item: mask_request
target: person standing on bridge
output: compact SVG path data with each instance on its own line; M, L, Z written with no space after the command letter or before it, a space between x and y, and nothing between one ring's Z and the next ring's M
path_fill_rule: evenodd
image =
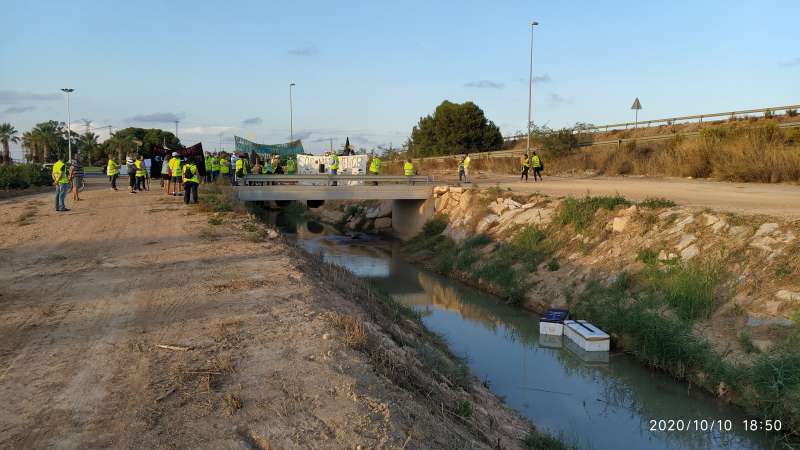
M369 165L369 175L376 176L380 175L381 167L381 160L378 155L373 155ZM376 186L379 184L375 180L372 184Z
M468 178L469 176L469 169L471 161L469 154L470 153L467 153L463 161L464 173L464 182L469 182Z
M295 175L297 171L297 163L293 156L289 156L287 162L286 167L287 165L287 174L290 175Z
M409 184L413 184L414 168L413 164L411 159L409 158L404 164L403 168L405 177L406 176L407 178L408 176Z
M338 174L339 166L339 157L334 151L331 155L331 159L332 161L330 166L331 174L335 176ZM333 181L332 185L334 186L338 186L338 182L337 181Z
M543 169L543 163L541 159L535 150L533 151L532 162L534 179L535 183L538 175L539 181L543 181L542 178L541 173Z
M107 168L106 172L108 176L109 180L111 184L111 189L117 191L116 181L119 175L120 170L119 169L119 164L115 160L112 154L109 154L108 157Z
M528 180L528 175L530 167L530 159L527 153L521 158L522 170L520 181L524 178L525 182L529 181Z

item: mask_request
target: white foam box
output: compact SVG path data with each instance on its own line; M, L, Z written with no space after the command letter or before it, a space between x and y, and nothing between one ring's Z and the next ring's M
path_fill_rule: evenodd
M564 333L568 338L582 349L589 352L605 351L606 352L610 350L610 336L592 324L584 320L574 321L576 320L568 320L564 322Z
M546 334L542 333L539 337L538 341L540 347L559 349L563 347L563 337L560 335L556 335Z
M561 336L563 333L564 327L562 323L539 321L539 333L544 335L548 335Z

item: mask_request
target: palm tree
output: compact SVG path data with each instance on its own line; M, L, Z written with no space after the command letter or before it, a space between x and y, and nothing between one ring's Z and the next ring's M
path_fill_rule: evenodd
M26 155L26 160L29 162L38 162L38 155L37 150L38 144L36 136L34 135L32 131L28 131L24 132L21 140L23 149L24 148L27 150Z
M50 149L60 153L66 145L66 140L64 136L65 132L61 123L52 120L50 121L37 124L32 131L42 151L42 162L47 163L50 159Z
M2 144L3 149L2 156L3 164L9 165L11 162L9 145L10 141L14 143L19 142L19 137L15 135L19 132L9 123L2 123L0 126L0 144Z
M82 155L86 158L89 163L95 163L98 159L95 151L97 147L98 143L98 136L91 131L87 131L87 132L79 136L78 139L77 145Z

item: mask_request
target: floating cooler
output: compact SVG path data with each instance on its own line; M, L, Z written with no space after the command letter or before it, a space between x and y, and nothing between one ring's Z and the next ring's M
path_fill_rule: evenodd
M563 341L563 336L557 335L544 334L540 334L538 341L540 347L558 349L562 348L564 344Z
M583 363L588 366L592 366L601 367L606 366L609 362L609 352L601 351L587 351L580 347L570 339L562 338L564 341L563 347L578 358Z
M607 352L610 348L610 339L609 335L590 323L584 320L566 320L564 323L564 332L567 337L585 351L592 352Z
M563 334L564 322L568 318L569 314L568 310L560 309L549 309L539 318L539 334L560 336Z

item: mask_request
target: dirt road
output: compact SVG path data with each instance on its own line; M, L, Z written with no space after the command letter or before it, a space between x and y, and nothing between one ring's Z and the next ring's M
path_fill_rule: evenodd
M378 373L375 355L355 350L334 320L344 314L364 323L370 340L390 342L382 354L409 352L381 334L360 305L305 270L304 261L279 239L252 239L254 223L242 215L228 214L209 222L210 215L157 192L135 194L110 191L94 179L79 204L68 200L69 213L54 213L51 193L0 201L0 405L0 448L356 448L483 448L500 441L504 447L515 447L528 426L483 388L452 392L476 405L471 419L464 419L448 414L456 402L432 406L422 396ZM441 392L438 387L414 386L424 392Z
M518 176L510 176L485 174L476 178L475 182L484 187L497 183L502 187L525 193L540 192L556 196L611 195L620 194L632 200L643 200L649 197L663 197L685 206L707 208L744 214L761 214L789 218L800 218L800 186L782 184L736 183L684 179L629 177L595 177L585 178L546 176L544 183L534 183L531 178L528 183L520 182Z

